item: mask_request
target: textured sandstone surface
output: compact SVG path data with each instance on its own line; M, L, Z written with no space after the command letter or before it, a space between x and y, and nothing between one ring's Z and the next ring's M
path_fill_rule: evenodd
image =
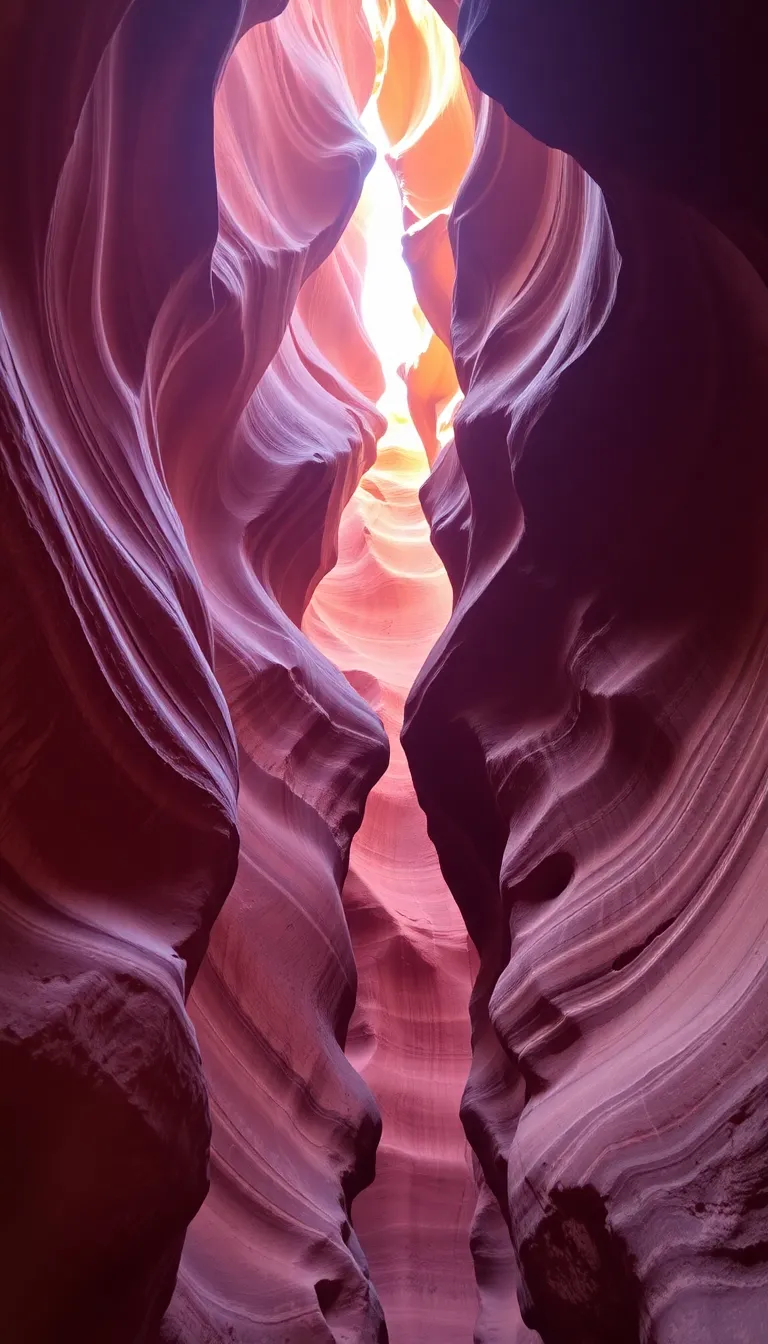
M339 894L349 844L369 786L386 764L386 735L364 702L300 635L293 620L333 556L336 521L384 425L373 405L382 375L354 314L358 262L352 245L333 256L373 156L356 119L375 75L372 43L360 11L294 5L275 28L258 27L277 7L167 3L18 14L7 69L8 124L2 216L5 629L3 895L3 1126L11 1174L5 1213L4 1320L11 1339L154 1340L174 1285L184 1231L207 1191L209 1114L196 1040L201 1046L213 1120L210 1195L190 1234L162 1340L322 1338L346 1330L370 1341L383 1335L380 1309L347 1215L354 1192L371 1177L379 1114L341 1048L355 995L355 967ZM315 320L311 291L296 302L302 281L323 270L322 323ZM328 321L346 326L344 358L325 348ZM238 878L207 956L204 948L238 863ZM202 960L189 1019L182 1005Z
M698 173L697 102L681 110L665 66L642 75L657 102L644 139L637 120L632 58L610 22L585 29L583 10L566 30L544 6L465 3L458 23L465 57L477 82L557 150L532 140L490 104L479 116L477 153L449 225L457 263L452 349L465 398L457 416L455 445L445 450L423 495L456 598L452 619L416 682L406 712L405 747L443 870L481 955L472 1001L473 1067L463 1104L465 1126L504 1221L481 1190L474 1232L483 1339L509 1338L496 1326L499 1303L512 1331L503 1245L510 1230L523 1323L547 1344L659 1344L759 1339L768 1289L763 1104L766 1061L766 592L766 291L761 276L759 191L714 159L706 185ZM708 13L693 54L692 91L717 67L716 90L727 97L729 45L718 59L709 42ZM599 178L601 190L560 149L571 149ZM678 31L683 13L673 5L659 32ZM736 154L762 131L746 124ZM545 71L570 69L574 75L547 83ZM669 124L668 154L653 140Z
M12 10L3 39L0 254L2 514L2 838L0 1028L3 1080L0 1120L6 1165L3 1199L3 1330L14 1341L146 1339L171 1294L185 1229L206 1190L208 1112L196 1041L182 1002L237 866L236 758L228 711L212 671L210 627L189 552L162 478L149 386L155 373L152 336L179 277L214 245L215 203L212 154L205 152L213 80L238 30L238 7L191 5L182 23L173 5L82 4ZM186 162L183 145L191 129L202 142L198 156ZM141 73L143 97L128 98Z
M371 1177L380 1121L374 1101L342 1050L355 995L355 965L340 897L347 852L368 788L387 762L386 738L379 722L350 685L301 635L296 625L315 583L333 561L339 516L385 425L372 403L382 376L356 311L359 277L354 234L338 246L373 156L356 118L375 75L371 38L360 13L298 2L273 22L243 36L223 75L215 107L214 144L220 207L219 235L213 256L214 310L183 350L163 398L166 473L212 618L217 676L228 701L238 748L240 856L237 879L215 929L188 1007L200 1041L213 1118L210 1194L189 1232L164 1338L188 1342L235 1338L245 1344L349 1337L369 1341L384 1338L381 1313L349 1216L352 1198ZM344 356L333 345L344 329Z
M353 1034L379 1039L377 1062L368 1072L391 1123L385 1152L392 1176L369 1208L369 1239L405 1339L416 1337L442 1293L443 1320L461 1337L475 1306L466 1238L471 1180L457 1106L468 1066L468 936L438 871L397 739L407 687L450 611L447 581L429 543L415 493L448 423L440 419L458 384L444 343L426 332L423 351L402 385L424 443L411 428L403 481L384 459L382 482L389 480L392 556L375 581L381 586L378 670L391 695L384 720L297 628L318 580L335 563L339 519L387 423L375 406L384 388L382 370L360 317L365 217L351 219L374 154L358 119L377 82L412 216L440 208L443 268L430 277L428 308L449 307L453 271L445 266L445 216L472 146L472 118L465 100L429 95L429 108L406 77L409 45L419 54L422 85L431 74L423 31L438 32L431 9L412 20L407 6L390 10L398 56L384 75L380 21L375 39L359 5L80 6L70 25L53 9L9 14L8 103L19 135L7 144L2 326L7 645L3 1048L9 1082L3 1117L15 1177L9 1195L6 1311L13 1337L192 1341L383 1338L386 1329L349 1210L371 1176L381 1121L354 1044L343 1052L356 992L355 950L365 981ZM409 546L418 563L403 576L393 606L405 621L406 658L387 666L388 563ZM344 895L350 841L392 741L397 759ZM419 966L408 1011L398 1004L398 918L410 926ZM390 975L366 927L366 901L393 927ZM390 833L393 808L403 850L377 858L377 827ZM462 147L436 172L440 120Z
M12 0L0 16L0 615L0 1062L2 1334L12 1344L644 1344L759 1344L768 1310L766 847L768 292L764 12L748 1L546 4L541 0L259 0ZM401 198L402 250L416 295L401 363L366 309L379 207L366 188L378 126Z
M305 630L381 713L393 751L388 769L369 797L364 822L353 844L343 895L358 971L358 993L346 1053L375 1095L384 1122L374 1182L355 1204L354 1221L384 1307L391 1341L416 1341L433 1330L447 1341L470 1339L476 1307L468 1238L473 1199L472 1177L458 1113L469 1066L468 1004L472 964L466 928L439 871L398 738L406 693L432 642L450 615L450 588L444 571L433 551L416 493L428 470L422 445L404 442L404 426L393 426L380 444L376 466L368 472L342 520L338 565L318 588L304 623Z
M358 973L358 996L346 1053L376 1097L383 1123L375 1180L355 1203L353 1220L383 1305L391 1344L415 1344L432 1337L454 1344L471 1339L477 1306L468 1241L475 1186L458 1111L470 1064L468 1002L475 959L461 915L441 875L413 789L399 737L406 695L421 664L451 614L449 579L431 545L418 494L447 430L458 387L448 348L427 326L441 319L447 337L454 271L445 227L452 191L471 154L471 110L462 85L456 42L428 7L397 5L392 30L374 28L378 60L375 97L390 166L399 185L412 229L404 240L418 295L430 294L413 328L420 338L410 365L394 371L382 354L387 384L379 405L389 421L376 457L341 519L338 563L317 588L302 624L306 635L332 659L381 717L390 743L390 765L369 796L362 825L353 843L343 897ZM384 338L409 318L375 288L361 303L364 315L375 301L371 334ZM380 201L379 173L372 174L355 218L371 243L370 268L385 265L371 230ZM416 261L407 249L422 228L446 242L434 268L429 248ZM421 62L420 88L413 85L410 72ZM467 137L457 144L457 124Z

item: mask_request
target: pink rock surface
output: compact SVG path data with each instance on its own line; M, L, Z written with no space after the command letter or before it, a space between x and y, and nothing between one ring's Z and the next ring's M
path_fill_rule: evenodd
M386 739L378 720L344 678L301 635L296 625L317 579L333 563L339 516L385 424L365 394L378 395L382 375L356 312L360 282L354 233L333 251L351 215L373 155L356 118L374 79L372 44L359 12L306 3L244 36L225 72L215 107L215 146L222 223L213 259L215 310L175 365L162 403L167 480L187 534L213 623L217 675L227 698L239 748L241 857L236 883L215 928L189 1010L200 1040L213 1117L210 1195L188 1233L177 1292L165 1325L168 1339L266 1341L383 1338L383 1318L348 1216L352 1198L371 1179L380 1122L372 1097L342 1052L355 994L355 965L339 892L367 790L386 764ZM356 71L359 88L349 88L344 68ZM298 303L299 286L314 276Z
M473 1069L462 1106L466 1129L503 1220L481 1192L473 1239L483 1302L479 1338L539 1337L547 1344L653 1344L759 1338L766 1300L765 1139L761 1118L767 1032L765 874L766 660L766 298L745 223L729 238L700 212L641 181L605 171L602 193L573 161L541 145L490 107L480 119L480 144L450 223L457 264L452 348L465 398L457 417L455 445L444 452L423 495L455 594L455 612L412 689L406 714L405 747L442 867L481 955L473 997ZM527 106L514 78L525 32L522 6L465 7L463 31L473 75L508 103ZM524 1324L516 1326L499 1286L508 1227ZM540 84L535 93L567 146L570 132ZM607 122L585 159L604 163L613 127ZM520 73L532 118L536 99Z
M386 762L386 738L373 713L291 623L334 554L336 521L384 425L370 401L380 376L366 337L348 321L356 306L354 249L327 262L322 319L347 323L346 360L337 362L308 295L294 313L300 283L328 259L350 216L372 155L356 120L373 78L372 41L358 11L295 5L280 26L248 30L274 9L170 5L69 13L17 14L6 88L14 129L5 146L2 275L7 639L4 863L3 1042L8 1089L3 1122L11 1168L4 1316L12 1340L154 1340L172 1289L186 1226L206 1193L209 1119L195 1034L182 1006L236 867L235 795L239 776L240 874L198 979L190 1011L203 1051L214 1125L210 1196L188 1239L177 1293L161 1331L163 1340L380 1338L382 1317L347 1215L353 1194L372 1174L379 1115L341 1048L355 993L355 968L338 890L367 789ZM212 94L239 32L245 34L227 67L213 118Z
M205 149L212 85L241 16L193 3L182 24L171 6L127 4L17 7L5 14L2 51L4 115L0 233L2 448L3 741L0 1038L3 1059L2 1136L7 1165L3 1201L3 1331L13 1341L148 1339L171 1295L186 1225L205 1194L209 1124L197 1045L182 1003L236 866L236 756L226 704L212 673L210 629L188 549L162 479L152 409L152 334L181 275L214 245L216 220L212 154ZM183 153L190 120L202 144L192 162ZM141 80L142 99L125 96Z
M752 1344L763 1338L768 1288L766 1165L766 845L768 270L762 13L744 3L548 6L524 0L441 0L434 7L458 34L474 80L423 0L70 0L14 0L0 15L0 499L1 505L0 1133L6 1158L0 1255L4 1337L17 1344L386 1344L423 1344ZM399 420L362 315L368 220L356 207L374 155L359 118L374 90L403 204L403 241L425 341L403 368Z
M385 356L398 314L375 287L382 310L371 328L386 344L382 357L390 378L379 404L389 421L372 466L341 517L338 565L318 584L302 627L380 714L390 743L390 765L369 796L361 829L353 842L343 896L359 978L346 1053L376 1097L383 1123L376 1179L354 1204L354 1223L384 1308L391 1344L419 1344L427 1337L456 1344L471 1339L478 1306L468 1242L475 1184L458 1110L470 1063L468 1005L474 958L464 923L440 873L399 740L405 698L416 672L451 614L449 578L432 547L417 493L439 448L458 387L449 351L427 322L447 337L454 270L446 233L447 214L429 212L449 206L471 151L472 112L463 87L455 41L427 6L396 4L375 34L378 62L376 102L388 146L386 159L401 190L404 219L415 221L402 243L423 308L414 329L422 334L418 352L394 374ZM358 210L361 233L372 240L369 272L385 262L372 242L377 210L373 176ZM369 313L369 290L364 291L362 310Z
M448 1342L470 1339L476 1310L468 1237L474 1194L466 1142L457 1116L469 1065L468 1003L472 962L465 925L442 877L415 796L399 738L406 693L420 664L450 615L450 586L431 545L416 490L428 471L423 446L393 426L380 444L376 465L368 472L341 520L338 564L317 589L302 628L381 714L393 753L386 773L370 794L363 823L353 844L343 896L358 972L358 993L346 1053L375 1096L384 1120L375 1181L355 1204L354 1221L382 1301L392 1344L413 1344L433 1332Z

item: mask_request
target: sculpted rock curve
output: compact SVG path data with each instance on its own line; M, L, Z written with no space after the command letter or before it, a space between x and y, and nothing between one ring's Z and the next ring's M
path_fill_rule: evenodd
M252 28L280 5L139 3L15 10L3 30L7 119L0 214L5 615L2 1041L7 1089L2 1119L11 1168L9 1252L4 1264L5 1322L15 1341L118 1340L318 1338L353 1329L360 1340L384 1338L381 1313L347 1215L355 1191L371 1177L379 1121L371 1097L342 1054L356 977L339 891L366 791L386 762L385 734L361 698L303 639L295 624L314 585L333 560L338 518L384 427L373 406L381 371L358 323L339 357L325 316L348 322L358 303L354 247L335 252L372 157L357 120L375 71L369 33L357 9L295 5L280 29ZM211 1194L192 1230L170 1308L185 1229L207 1192L210 1121L196 1036L183 1000L196 980L190 1012L202 1049L214 1120ZM208 935L235 876L240 824L240 875L207 957ZM274 962L265 948L278 931L287 960ZM320 321L309 289L325 283Z
M492 106L481 116L480 145L450 222L457 267L452 350L465 398L423 498L456 596L452 619L417 680L407 705L404 743L431 835L482 960L472 999L474 1065L463 1103L464 1125L484 1171L473 1242L484 1305L479 1337L496 1339L505 1240L514 1255L521 1339L656 1342L754 1337L765 1306L764 1146L759 1117L766 1031L763 810L766 749L765 426L766 290L759 273L758 212L720 182L716 210L667 170L662 194L608 123L585 149L545 83L537 83L538 130L599 172L601 192L574 161L532 139ZM463 5L459 28L473 76L511 110L527 106L515 73L530 6ZM599 75L608 79L595 27L583 35ZM553 50L563 39L553 22L546 36Z

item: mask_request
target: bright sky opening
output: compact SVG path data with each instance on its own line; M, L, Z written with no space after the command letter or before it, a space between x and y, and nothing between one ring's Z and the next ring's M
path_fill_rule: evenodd
M419 313L410 274L402 255L402 203L396 179L385 158L389 145L379 117L376 101L373 97L360 118L367 136L377 151L376 161L366 180L361 205L366 217L365 235L368 254L363 283L362 316L367 331L381 361L386 383L386 392L380 403L382 410L391 418L409 420L405 385L397 369L414 363L428 342L430 330Z

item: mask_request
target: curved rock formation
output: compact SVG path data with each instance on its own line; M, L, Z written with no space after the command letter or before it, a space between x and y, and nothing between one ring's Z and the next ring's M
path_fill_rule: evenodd
M328 315L348 323L360 289L352 244L330 256L351 215L372 155L356 119L375 76L371 38L359 11L297 4L274 28L251 27L278 7L163 3L68 14L19 12L9 32L8 115L2 229L6 610L6 743L3 1018L7 1090L3 1125L14 1181L8 1196L5 1321L13 1340L154 1340L173 1286L186 1225L205 1194L209 1121L195 1037L182 1006L236 867L235 795L239 761L240 874L198 978L190 1012L201 1040L214 1120L211 1196L193 1226L162 1340L322 1338L352 1329L360 1340L383 1337L381 1314L347 1216L353 1194L371 1175L379 1116L342 1050L356 976L338 890L367 789L387 761L381 725L343 678L303 640L293 622L333 555L339 515L384 425L372 404L382 376L363 331L349 325L342 359L325 325ZM323 322L299 286L321 266ZM217 98L214 128L211 96L239 33Z
M768 149L762 57L768 37L768 14L753 0L736 0L726 8L716 0L628 0L619 7L606 0L591 0L587 6L567 0L555 12L530 0L462 0L457 25L463 56L483 90L503 104L510 117L543 142L571 153L602 183L617 172L685 199L740 233L745 245L750 222L766 229L768 200L764 178L757 170Z
M599 177L606 198L573 161L539 143L486 104L476 154L450 224L457 263L452 349L465 399L423 497L456 595L454 613L409 697L404 741L441 865L481 956L472 1002L473 1064L462 1113L489 1192L480 1194L473 1241L483 1304L480 1338L541 1338L545 1344L640 1344L758 1338L766 1296L765 1147L760 1118L766 1032L765 840L766 692L766 297L747 182L731 195L714 168L712 224L691 181L647 145L647 173L612 112L620 81L601 45L606 33L579 17L580 74L561 82L543 78L548 62L572 60L558 20L541 6L464 4L459 29L474 78L540 135L577 153ZM508 1291L510 1233L523 1323L512 1325ZM622 107L637 117L629 80ZM573 108L589 110L589 136Z
M478 1344L714 1344L762 1339L768 1284L765 1107L767 561L768 265L762 60L768 21L748 0L551 6L526 0L194 0L12 0L0 19L0 442L3 772L0 991L3 1329L11 1344L365 1344L391 1344L470 1340L479 1288ZM379 135L400 194L394 218L414 287L392 332L376 274L377 204L361 194Z
M382 372L357 318L359 247L353 235L331 251L344 230L373 156L356 119L374 76L371 39L359 13L319 8L307 1L243 37L226 70L216 102L215 143L221 222L213 258L214 310L177 358L160 404L166 469L213 620L217 673L232 715L239 750L241 851L237 881L217 924L189 1006L201 1043L213 1115L211 1192L187 1238L177 1294L165 1325L168 1339L252 1341L383 1337L383 1322L349 1218L352 1197L372 1176L379 1121L373 1102L342 1052L355 992L355 966L339 894L349 844L368 789L386 762L386 741L378 721L344 679L301 637L296 627L314 585L334 560L339 517L385 423L364 394L378 395ZM345 69L366 73L357 89L349 89Z
M462 918L440 874L399 741L405 698L414 676L451 613L449 579L432 548L417 492L445 435L458 388L449 352L417 307L399 253L401 204L390 170L380 159L365 188L356 218L370 246L361 308L380 347L388 385L378 404L389 420L374 463L341 518L338 564L318 586L302 627L381 715L391 746L390 766L369 797L363 823L353 843L343 896L359 977L357 1002L346 1053L376 1097L384 1121L375 1181L355 1203L354 1222L383 1305L392 1344L417 1344L426 1337L459 1343L471 1339L477 1305L468 1245L474 1186L458 1109L469 1066L468 1002L473 960ZM426 6L396 6L373 29L380 60L374 103L363 117L402 190L406 214L412 218L415 197L443 210L466 163L456 160L455 122L466 125L470 112L461 83L456 42ZM435 268L427 251L423 267L430 315L445 314L445 335L454 277L449 247ZM445 238L446 213L432 213L423 231ZM423 269L411 252L411 233L403 241L416 279ZM412 340L412 363L397 364L406 340ZM397 124L398 141L387 138L385 115ZM411 78L420 59L423 63L420 87Z
M186 1225L206 1192L208 1117L197 1048L182 1002L236 868L236 757L227 708L211 670L210 628L183 534L162 479L147 383L153 329L174 286L216 239L215 185L210 147L210 91L242 17L238 6L190 5L182 24L176 5L134 4L17 7L5 17L2 52L4 116L0 218L0 310L2 314L3 816L2 841L2 1135L7 1166L3 1208L3 1328L13 1341L146 1339L171 1295ZM193 160L184 153L191 126L200 142ZM141 79L142 100L127 96Z
M380 445L376 465L366 474L341 523L338 566L319 586L303 627L381 714L393 749L390 767L370 795L362 827L354 841L343 895L358 971L358 998L346 1053L375 1095L384 1120L375 1181L355 1204L354 1221L383 1304L392 1343L415 1341L431 1330L447 1341L470 1339L476 1307L467 1245L473 1188L457 1113L469 1066L467 1007L470 983L470 956L464 924L439 872L398 739L406 693L422 660L451 611L447 576L432 550L416 492L426 473L424 449L406 423L394 421Z

